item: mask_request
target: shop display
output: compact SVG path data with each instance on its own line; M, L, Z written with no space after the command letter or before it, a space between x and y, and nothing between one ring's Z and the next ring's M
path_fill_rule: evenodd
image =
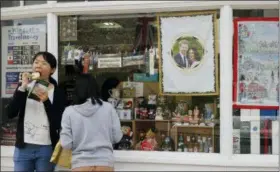
M214 146L214 127L217 123L215 120L214 108L216 107L214 103L207 102L200 105L193 105L187 101L183 100L177 101L169 97L151 93L146 93L145 96L139 97L135 97L135 88L133 82L122 82L119 87L108 91L111 96L108 100L115 108L118 113L121 123L125 125L129 123L133 126L129 129L138 134L132 137L125 136L122 141L121 147L115 149L128 150L128 144L131 138L133 140L132 149L138 150L155 151L153 150L164 151L196 152L205 152L209 153L214 151L213 144ZM177 127L177 126L182 128L175 131L173 129ZM174 104L174 108L170 108L172 104ZM186 132L190 135L185 136Z
M146 134L145 138L142 142L141 140L141 150L150 151L152 151L157 150L158 146L158 144L156 140L154 131L151 128Z
M277 87L279 83L279 37L275 35L279 35L279 18L238 18L234 20L234 28L235 32L234 39L234 72L233 81L234 85L233 90L233 101L236 108L240 108L263 109L261 108L270 109L278 109L279 107L278 97L277 96L279 91Z
M130 150L132 148L133 142L132 138L133 134L133 132L132 132L130 127L128 126L122 126L121 129L123 133L123 136L116 149L121 150Z
M2 132L1 137L1 145L13 146L15 144L16 138L16 134L17 120L15 119L13 120L6 122L8 123L2 124L1 131L2 129L1 134Z
M173 139L169 136L167 136L164 134L162 134L161 137L161 142L160 149L158 150L163 151L174 151L175 147L174 149L174 143Z
M160 50L160 61L161 65L159 67L160 93L166 95L218 95L218 73L217 62L218 53L215 47L217 46L217 39L215 39L216 31L216 12L201 12L200 14L196 12L195 14L190 13L172 14L158 14L158 20L159 24L158 31L158 36L159 38L158 43ZM171 26L181 26L179 27L173 27Z

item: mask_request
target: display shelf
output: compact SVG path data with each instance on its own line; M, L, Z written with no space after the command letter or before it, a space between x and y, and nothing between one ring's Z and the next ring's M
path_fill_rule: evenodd
M174 125L171 129L171 137L173 138L175 145L175 150L179 149L178 148L178 139L179 133L183 133L185 135L194 135L207 136L205 137L211 136L211 141L213 148L213 152L215 152L215 146L214 142L215 138L215 127L213 126L196 126L188 125L190 126L184 125Z

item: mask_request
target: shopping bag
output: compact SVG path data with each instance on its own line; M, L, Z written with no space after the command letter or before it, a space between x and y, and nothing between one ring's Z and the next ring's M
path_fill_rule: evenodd
M61 144L60 140L56 145L56 146L52 155L50 162L57 164L59 166L66 168L71 169L72 153L72 151L67 149L63 149L61 145Z

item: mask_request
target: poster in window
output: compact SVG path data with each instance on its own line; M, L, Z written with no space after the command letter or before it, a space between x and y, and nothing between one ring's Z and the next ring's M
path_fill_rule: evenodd
M278 108L279 82L279 43L278 45L279 37L279 18L238 18L234 20L234 73L233 80L234 78L233 96L234 106L241 108L264 108L269 109Z
M218 72L216 44L217 44L216 33L216 11L205 11L203 12L198 12L175 14L162 14L158 15L158 29L160 57L159 61L160 85L160 92L164 95L218 95Z
M2 54L2 67L1 65L2 73L2 97L11 97L18 84L19 80L19 76L21 72L28 72L32 71L32 60L35 54L40 51L46 51L46 24L38 24L36 25L7 26L2 27L2 48L1 46Z
M64 17L60 17L60 41L77 41L77 17L72 17L62 16Z

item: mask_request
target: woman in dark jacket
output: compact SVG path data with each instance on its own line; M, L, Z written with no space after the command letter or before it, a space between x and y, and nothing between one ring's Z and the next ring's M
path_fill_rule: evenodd
M59 131L61 127L61 122L62 114L65 108L65 96L63 90L58 89L57 82L50 76L55 72L57 63L56 58L50 52L39 52L34 56L32 68L33 72L37 72L41 74L39 79L49 83L45 90L43 87L37 87L38 82L36 80L30 81L28 78L29 73L22 73L22 82L15 91L13 98L8 107L8 117L13 118L18 117L15 151L14 152L14 171L54 171L54 164L50 163L50 159L54 148L59 139ZM29 96L32 88L36 89L35 96L38 99L33 99Z

